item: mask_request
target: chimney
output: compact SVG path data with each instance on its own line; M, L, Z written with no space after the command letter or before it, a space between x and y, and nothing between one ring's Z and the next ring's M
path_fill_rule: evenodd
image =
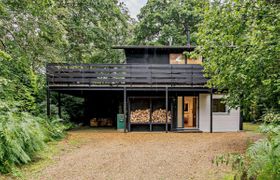
M173 41L173 37L172 36L168 38L169 46L172 46Z
M188 27L187 30L187 47L190 47L191 46L190 41L190 31Z

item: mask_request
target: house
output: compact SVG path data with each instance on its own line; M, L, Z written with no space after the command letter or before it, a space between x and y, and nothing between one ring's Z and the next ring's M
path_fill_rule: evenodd
M48 115L50 115L50 93L55 92L61 94L70 94L76 96L83 97L85 106L84 113L86 123L90 123L94 126L108 126L117 127L122 118L123 120L123 127L118 127L126 131L191 131L210 132L233 131L239 131L241 122L239 109L229 109L222 101L223 94L215 94L213 90L205 87L207 80L203 75L202 58L194 59L187 58L183 53L193 51L195 47L177 46L118 46L114 49L123 49L126 56L126 62L123 64L48 64L47 69ZM60 112L60 98L58 107Z

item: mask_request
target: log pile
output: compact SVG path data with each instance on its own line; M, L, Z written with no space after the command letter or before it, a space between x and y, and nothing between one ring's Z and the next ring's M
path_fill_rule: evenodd
M131 111L130 117L130 121L133 123L144 123L149 122L150 118L150 109L137 109L133 111Z
M113 120L108 118L92 118L90 121L90 126L93 127L108 127L113 126Z
M136 109L138 110L131 111L130 118L130 122L133 123L149 123L150 121L150 109ZM166 121L166 110L161 108L153 111L152 114L151 118L152 122L157 123L165 123ZM171 113L172 112L168 111L168 122L171 122Z
M161 109L157 109L153 111L152 116L152 122L159 123L165 123L166 121L166 110L164 109L159 108ZM171 113L172 112L168 111L168 122L171 122Z

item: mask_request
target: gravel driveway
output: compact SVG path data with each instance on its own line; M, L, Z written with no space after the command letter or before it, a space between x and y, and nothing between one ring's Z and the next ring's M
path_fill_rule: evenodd
M59 179L57 180L68 179L138 179L220 179L229 168L227 167L217 167L210 162L216 155L231 152L243 152L248 144L249 140L255 140L258 138L256 135L243 132L239 133L141 133L126 133L128 134L107 131L99 132L92 130L82 130L78 131L73 131L69 133L68 140L84 141L80 147L63 153L55 158L55 162L40 172L39 179Z

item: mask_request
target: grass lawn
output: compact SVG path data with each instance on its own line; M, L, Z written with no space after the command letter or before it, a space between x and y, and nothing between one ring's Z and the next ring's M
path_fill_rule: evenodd
M261 125L257 123L255 124L249 122L245 122L244 124L243 122L243 129L244 131L248 131L252 132L259 133L259 127Z

